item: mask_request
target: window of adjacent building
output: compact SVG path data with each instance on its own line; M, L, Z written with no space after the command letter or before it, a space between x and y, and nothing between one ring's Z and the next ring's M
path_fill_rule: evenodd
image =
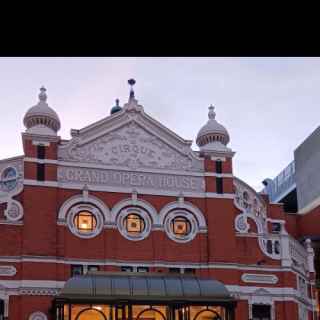
M169 268L169 273L181 273L181 268Z
M223 192L223 178L217 177L216 178L216 191L218 194L222 194Z
M124 220L125 228L128 234L135 235L135 234L139 234L143 232L145 228L145 224L144 220L140 215L136 214L128 214L125 218Z
M190 222L187 218L180 216L176 216L171 222L171 227L172 231L176 237L184 237L190 234L191 230L191 226Z
M71 265L71 275L72 277L80 275L84 274L83 273L83 266L81 265Z
M270 320L271 318L271 309L270 305L254 305L256 304L252 305L252 320Z
M37 180L40 181L44 181L45 179L45 164L41 163L37 163Z
M94 215L91 212L87 211L82 211L75 215L74 220L74 224L78 230L78 231L82 233L86 233L94 231L96 227L96 219Z
M40 159L45 159L45 146L39 145L37 147L37 158Z
M222 172L222 161L221 160L217 160L216 163L216 173L217 173L221 174Z

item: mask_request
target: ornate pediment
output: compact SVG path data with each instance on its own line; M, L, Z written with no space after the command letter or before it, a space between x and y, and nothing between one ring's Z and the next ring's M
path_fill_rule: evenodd
M198 159L190 147L190 142L178 139L163 127L159 125L142 111L136 114L132 114L125 110L117 117L108 117L104 123L97 123L97 126L91 126L90 130L80 132L68 144L59 148L58 156L60 160L87 163L101 164L108 166L115 166L132 170L147 169L153 169L183 171L202 171L203 167L202 159Z

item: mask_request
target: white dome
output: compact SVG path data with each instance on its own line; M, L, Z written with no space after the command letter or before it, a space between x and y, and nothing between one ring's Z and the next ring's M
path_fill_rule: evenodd
M39 95L39 100L38 104L30 108L25 115L23 121L28 133L43 134L45 131L48 135L51 131L55 135L60 128L60 120L56 112L51 108L49 106L46 101L47 99L46 90L43 86L40 90L41 91ZM44 131L43 128L46 127L50 130ZM42 130L38 130L40 127Z
M219 123L215 120L215 116L214 107L210 105L208 115L209 119L205 125L201 128L197 136L196 141L197 144L200 148L209 145L211 146L215 145L217 146L222 145L226 146L230 140L228 132L224 126Z

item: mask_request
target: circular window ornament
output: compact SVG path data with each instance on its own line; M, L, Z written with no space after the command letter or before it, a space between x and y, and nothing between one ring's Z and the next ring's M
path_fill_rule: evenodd
M88 204L78 204L70 209L67 219L67 224L71 232L75 235L81 238L87 239L92 238L98 235L101 231L103 227L103 217L101 213L95 206Z
M46 320L48 319L46 315L47 314L42 313L44 312L36 311L38 312L34 312L29 316L29 320Z
M4 213L4 214L9 221L17 221L21 219L22 219L23 215L24 214L22 205L19 202L15 200L11 200L11 201L7 203L7 208Z
M149 234L151 230L152 223L151 219L149 215L146 211L141 208L137 207L128 207L130 208L125 208L121 210L117 218L117 227L120 232L126 239L136 241L142 240L146 238Z
M13 167L8 167L4 169L1 175L1 186L4 191L9 192L16 188L18 181L18 175L17 170Z
M196 219L193 214L187 211L180 210L176 210L168 213L165 219L164 224L164 228L167 235L171 240L182 243L188 242L194 239L198 231L198 224Z

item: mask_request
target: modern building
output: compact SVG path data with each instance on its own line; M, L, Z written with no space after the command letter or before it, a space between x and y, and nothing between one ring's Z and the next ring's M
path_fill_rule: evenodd
M310 238L309 225L318 231L315 220L302 218L297 214L287 214L282 204L276 203L265 194L259 193L233 174L232 164L235 152L228 147L230 138L227 129L216 121L214 107L210 106L207 123L199 130L195 140L200 150L191 149L192 141L184 139L148 115L147 109L137 103L133 89L134 80L129 80L131 88L128 102L122 106L117 102L110 115L79 130L71 129L71 140L65 140L57 135L61 124L58 115L47 103L46 88L40 88L39 102L27 111L24 117L25 130L22 134L23 156L0 160L0 319L56 320L158 320L279 319L284 320L317 319L314 260L314 251Z
M318 127L298 146L294 152L294 159L275 179L265 179L263 193L268 194L270 201L274 203L282 203L286 213L294 218L298 222L296 228L296 237L301 242L308 238L312 240L312 244L315 254L315 263L316 275L315 284L317 297L320 297L320 230L318 222L320 217L320 127ZM317 298L317 305L316 309L319 313L319 298Z

